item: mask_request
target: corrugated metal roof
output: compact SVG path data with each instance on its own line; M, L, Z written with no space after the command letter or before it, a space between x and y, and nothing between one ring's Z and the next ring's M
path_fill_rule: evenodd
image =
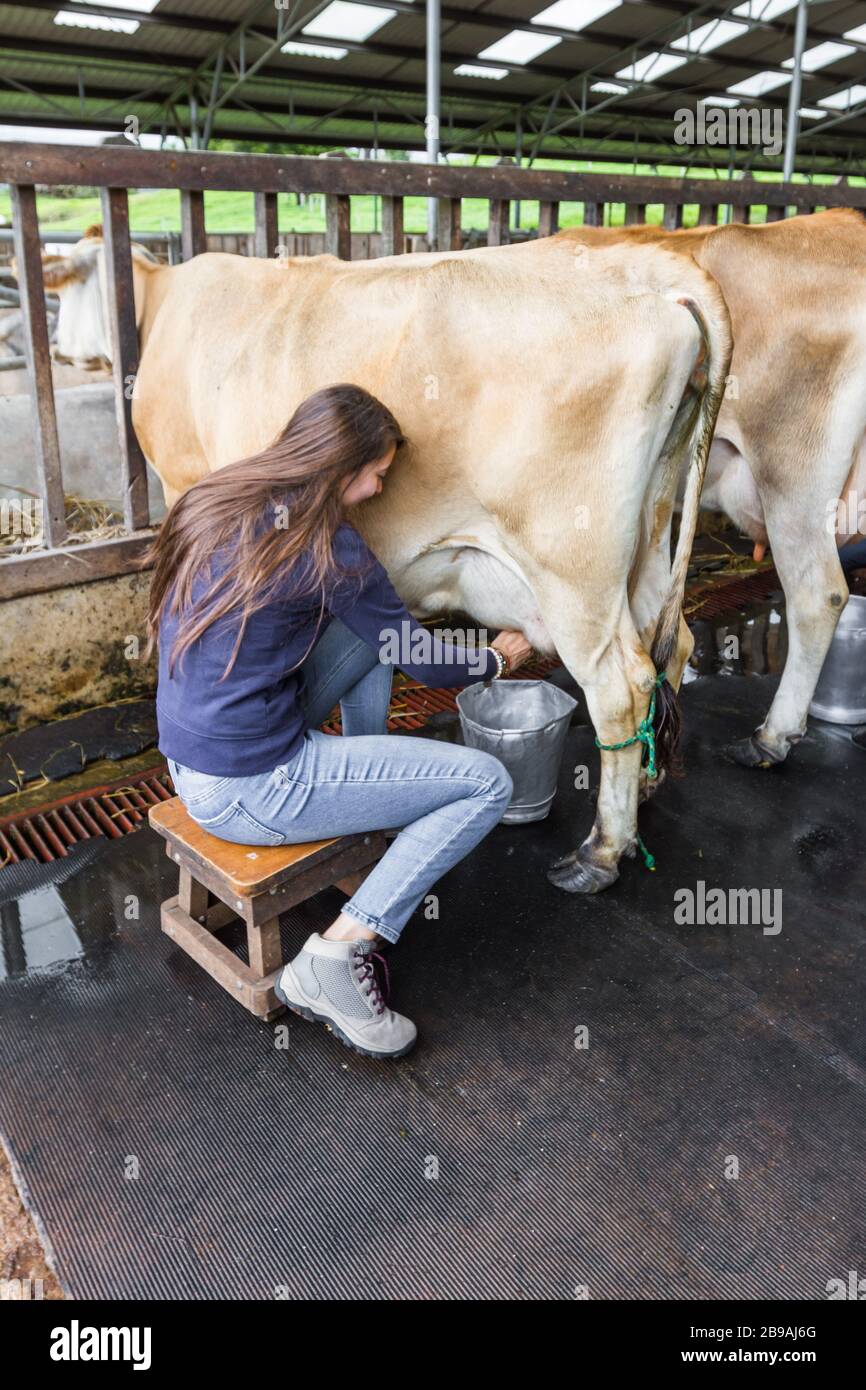
M255 17L248 0L163 0L132 36L54 23L59 4L44 0L0 0L0 122L84 126L125 90L136 113L157 132L166 113L158 108L173 91L178 119L188 129L190 83L196 80L199 121L203 120L211 89L212 57L220 45L227 45L220 92L235 88L214 118L213 135L279 141L291 105L297 118L286 139L297 138L309 122L308 112L347 111L316 123L318 142L371 146L375 116L380 136L406 147L422 147L425 106L425 7L422 0L402 10L339 61L282 54L277 46L238 86L239 40L229 38L235 26L254 15L244 54L247 67L264 55L286 13L264 3ZM698 5L686 0L628 0L523 66L512 64L503 80L455 76L455 65L477 62L479 52L516 27L534 31L531 18L546 7L544 0L445 0L442 21L442 142L445 153L460 130L463 150L513 153L517 116L521 116L524 155L535 142L551 97L568 82L536 153L574 156L619 141L624 158L671 146L676 109L717 94L765 69L780 70L793 51L794 8L770 22L738 34L711 52L690 57L651 85L613 95L593 93L592 82L613 80L631 59L630 45L642 42L641 54L668 47L678 35L725 14L736 19L726 3ZM824 137L813 122L804 121L799 143L805 160L822 153L846 168L866 152L866 102L863 113L836 122ZM801 105L814 107L843 88L866 83L866 44L803 77ZM807 48L866 24L866 0L830 0L809 5ZM787 82L768 93L761 104L787 109ZM571 103L581 104L585 86L588 108L582 119ZM749 151L753 167L767 167L768 160ZM481 127L488 133L467 145L464 138ZM300 14L315 12L308 0Z

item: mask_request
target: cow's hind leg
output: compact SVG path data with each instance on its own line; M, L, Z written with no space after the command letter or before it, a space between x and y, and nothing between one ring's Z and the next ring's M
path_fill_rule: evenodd
M746 767L768 767L783 761L793 745L800 741L806 730L808 709L842 609L847 601L848 590L838 556L835 535L824 526L825 509L817 500L804 504L802 497L780 498L766 506L767 526L774 561L785 591L788 634L788 651L785 668L765 722L750 736L725 748L726 757Z
M604 745L622 744L631 738L646 715L656 672L647 653L639 646L635 632L612 632L599 650L597 629L589 630L576 625L568 634L559 630L557 648L566 665L584 689L592 722L599 742ZM644 746L636 742L616 751L602 751L600 787L593 830L578 848L552 863L548 876L555 885L570 892L595 893L617 880L619 860L624 853L633 854L636 846L639 773Z

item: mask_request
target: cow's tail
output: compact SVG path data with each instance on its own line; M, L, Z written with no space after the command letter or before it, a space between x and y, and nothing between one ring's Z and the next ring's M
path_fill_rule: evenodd
M715 425L724 394L732 348L729 317L721 293L716 291L709 314L689 295L676 300L691 312L700 329L703 345L703 354L696 369L702 373L698 386L690 384L689 389L695 392L695 408L691 415L692 426L685 445L688 452L688 469L677 544L672 565L670 586L660 613L651 650L651 658L659 674L667 670L677 649L688 567L699 515L700 499ZM681 718L676 691L669 681L663 680L656 692L656 744L657 766L679 776L682 771L679 749Z

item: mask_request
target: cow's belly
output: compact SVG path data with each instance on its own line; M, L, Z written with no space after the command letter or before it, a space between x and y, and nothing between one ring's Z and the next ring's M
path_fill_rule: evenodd
M717 435L712 444L700 505L705 509L723 511L744 533L757 543L765 545L768 540L762 502L747 460L731 441ZM866 494L866 437L856 451L850 471L838 498L836 540L838 547L866 532L866 509L861 500ZM819 524L825 524L825 513L819 516Z
M754 478L742 453L728 440L717 435L712 444L700 503L704 509L724 512L744 533L757 543L767 544L763 507Z
M479 547L445 541L413 560L401 570L396 583L407 606L419 617L433 618L457 610L466 611L479 625L522 631L536 650L552 656L557 653L530 586L511 557L502 559Z

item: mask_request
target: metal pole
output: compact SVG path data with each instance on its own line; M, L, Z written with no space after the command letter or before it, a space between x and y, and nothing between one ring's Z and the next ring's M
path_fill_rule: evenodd
M191 88L189 96L189 114L191 137L191 145L192 149L199 149L198 114L198 104L195 90Z
M224 50L220 48L214 68L210 97L207 109L202 139L202 148L207 149L212 135L214 108L214 104L217 99L222 78L224 55Z
M427 111L425 124L427 161L431 163L439 163L440 86L441 0L427 0L426 21L426 83ZM436 247L437 203L435 196L427 199L428 246L432 249Z
M378 107L374 105L373 116L373 149L371 157L378 160L380 156L378 126ZM374 195L373 202L373 232L378 234L379 228L379 197Z
M515 155L517 168L521 167L522 161L522 142L523 134L521 116L519 110L516 117L515 142ZM519 229L521 221L521 204L519 200L515 200L513 204L515 229Z
M784 157L783 176L784 182L790 182L793 173L799 122L799 109L801 97L801 85L802 57L805 45L807 26L807 0L798 0L795 31L794 64L792 80L789 92L788 116Z

